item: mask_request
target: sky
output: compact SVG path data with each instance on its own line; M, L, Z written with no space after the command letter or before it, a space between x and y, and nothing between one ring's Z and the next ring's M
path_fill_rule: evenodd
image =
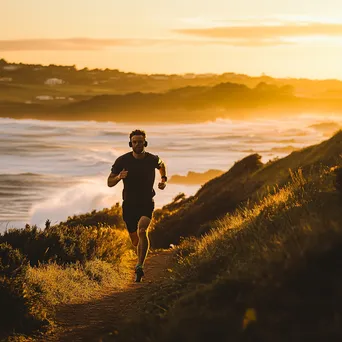
M341 61L342 57L342 0L336 0L181 0L0 0L0 57L10 62L17 62L47 65L51 64L74 65L78 68L109 68L123 71L149 74L156 73L218 73L233 72L257 76L263 74L275 77L302 77L314 79L336 78L342 79Z

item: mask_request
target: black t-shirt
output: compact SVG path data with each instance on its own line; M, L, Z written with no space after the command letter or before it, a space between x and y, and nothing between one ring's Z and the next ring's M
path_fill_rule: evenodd
M153 187L155 179L155 169L160 169L162 162L159 157L148 152L145 152L145 157L142 159L138 159L133 156L133 152L129 152L117 158L110 171L114 174L119 174L124 169L128 172L127 177L123 179L124 187L122 196L124 201L132 201L136 202L147 201L151 201L155 194Z

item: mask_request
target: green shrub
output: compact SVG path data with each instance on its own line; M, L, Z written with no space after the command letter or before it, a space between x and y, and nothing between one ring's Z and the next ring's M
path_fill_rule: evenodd
M59 264L80 262L83 263L88 260L92 260L96 258L113 263L117 262L123 252L129 248L127 231L116 229L106 226L99 227L93 226L89 227L81 226L68 226L61 224L47 228L43 231L38 230L37 228L28 226L24 229L12 229L4 233L0 238L0 243L8 243L14 248L18 249L27 259L31 266L36 266L40 263L55 262Z
M14 249L12 246L7 243L1 243L0 246L0 276L10 276L14 275L21 269L23 265L25 260L23 256L19 250L18 249Z

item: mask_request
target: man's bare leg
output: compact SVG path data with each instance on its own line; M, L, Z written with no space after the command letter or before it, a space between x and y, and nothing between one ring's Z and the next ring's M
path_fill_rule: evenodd
M142 216L139 221L138 224L138 236L139 242L137 247L138 261L138 265L139 265L143 266L149 249L150 244L147 231L150 223L151 219L145 216Z
M138 223L138 238L139 242L137 247L138 261L138 262L135 269L136 277L136 282L140 282L142 277L144 276L143 265L148 252L149 246L149 241L147 233L148 227L151 221L148 217L144 216L142 217L141 217Z
M130 238L132 243L134 247L137 247L139 242L139 238L136 230L135 232L131 233L129 233Z

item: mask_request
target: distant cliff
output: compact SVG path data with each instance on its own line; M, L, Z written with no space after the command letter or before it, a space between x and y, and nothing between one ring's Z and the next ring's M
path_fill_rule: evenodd
M225 172L224 171L213 169L211 169L203 173L199 173L191 171L190 170L186 176L177 175L173 175L170 179L169 183L182 184L193 185L197 184L201 185L207 182L212 179L221 175Z

